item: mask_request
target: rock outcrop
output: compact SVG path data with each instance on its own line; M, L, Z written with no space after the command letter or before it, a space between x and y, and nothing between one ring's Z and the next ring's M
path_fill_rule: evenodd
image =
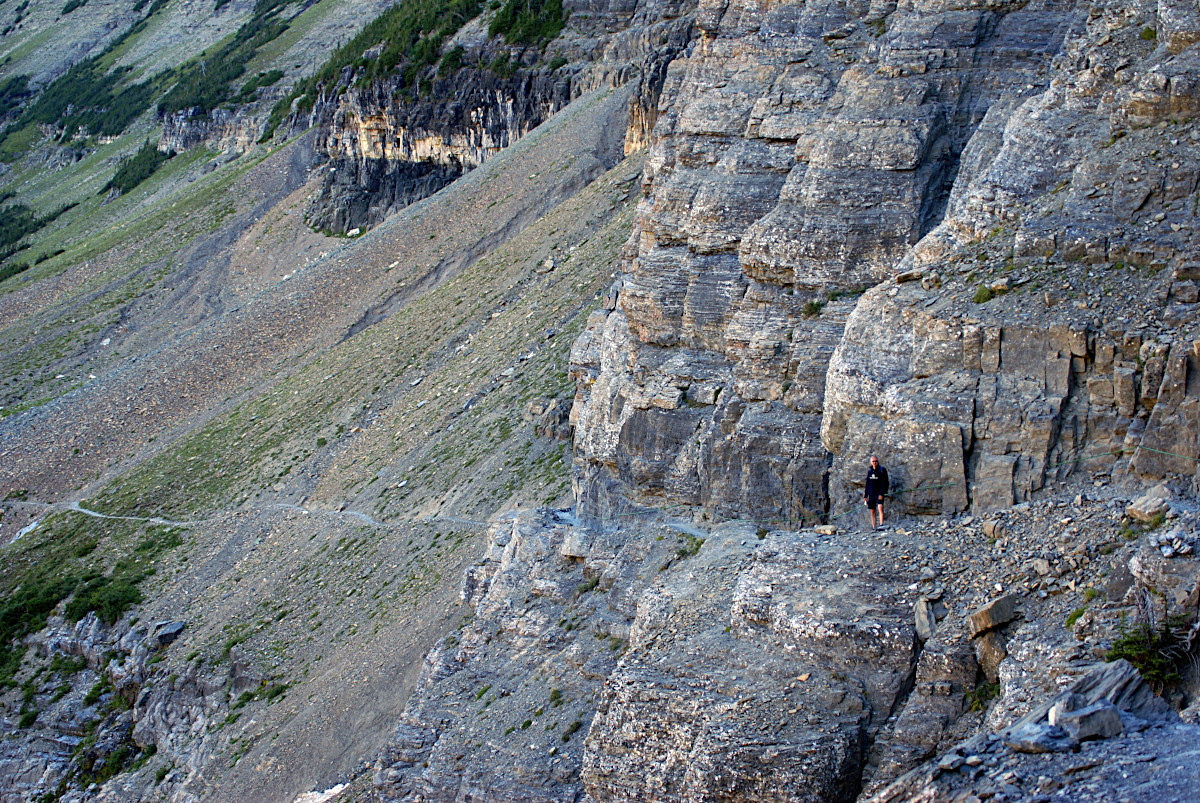
M177 800L195 800L207 783L200 773L237 737L236 731L223 729L237 720L230 712L261 692L265 678L233 648L222 665L212 666L190 659L181 674L156 666L163 657L162 651L186 629L186 622L158 622L148 626L123 621L108 627L92 612L73 625L55 617L47 629L27 640L37 656L50 662L24 684L26 692L19 723L10 713L0 726L6 737L0 741L0 800L30 800L69 793L73 800L95 799L96 795L69 790L107 783L110 778L157 753L172 767L157 779L155 786L165 781ZM102 796L123 785L119 776L104 788L93 786L91 791ZM128 799L144 799L150 788L122 788Z
M1198 779L1195 746L1200 727L1180 723L1178 718L1129 663L1122 660L1095 667L1059 695L1043 703L999 734L985 733L957 745L934 762L912 771L866 799L872 803L913 800L943 801L967 799L973 793L980 800L1002 794L1007 799L1019 799L1066 789L1071 800L1103 800L1117 786L1138 799L1184 797ZM1173 771L1159 772L1164 760L1175 765ZM1123 767L1119 777L1106 769L1106 765Z
M758 535L747 525L727 525L704 534L678 523L604 531L588 529L561 516L532 512L495 525L485 559L466 575L463 593L472 610L464 626L430 654L405 716L376 765L375 782L383 800L453 800L462 788L485 800L561 800L587 794L592 800L681 799L726 795L772 799L851 800L857 793L868 745L909 687L918 651L902 576L884 556L885 544L878 540L848 553L811 532Z
M829 367L823 441L834 455L834 507L849 505L859 456L875 451L892 456L904 506L913 512L1005 507L1076 470L1128 473L1150 479L1195 473L1198 397L1186 387L1196 366L1197 315L1191 283L1196 217L1189 201L1198 183L1196 137L1165 126L1187 107L1191 50L1176 56L1130 23L1131 15L1155 13L1151 6L1094 8L1083 34L1069 40L1048 90L1014 107L996 106L968 150L944 222L901 263L899 279L925 277L924 282L880 286L864 296Z
M1079 498L1073 505L1061 500L1021 505L986 524L965 515L874 533L770 530L736 522L699 530L681 519L624 519L621 528L590 528L564 512L523 511L493 525L485 557L464 576L462 595L469 605L461 627L429 654L402 720L374 765L374 786L382 800L595 800L905 800L926 793L947 801L964 788L1014 797L1046 790L1026 750L1089 750L1111 757L1163 738L1163 761L1186 760L1195 726L1181 726L1178 716L1127 661L1097 666L1164 571L1195 584L1197 560L1178 556L1152 574L1142 567L1153 532L1133 544L1116 535L1123 499L1104 504ZM1110 793L1116 782L1095 764L1083 775L1059 765L1054 782L1086 790L1100 776ZM1102 578L1136 572L1119 600L1101 601ZM927 604L933 632L921 635L921 605ZM1195 614L1195 598L1183 595L1180 609ZM1061 533L1052 550L1045 533ZM1191 675L1179 689L1196 689ZM1194 526L1180 513L1180 529Z
M545 51L537 47L506 47L502 38L487 36L488 14L468 24L444 45L445 52L458 47L465 67L431 80L427 89L414 94L399 76L362 87L356 84L332 97L319 98L309 121L320 125L319 148L330 160L321 191L310 207L309 222L316 228L341 232L378 223L387 213L428 196L531 131L572 100L598 87L618 87L635 80L635 93L630 102L626 154L642 146L657 118L657 105L668 62L689 43L693 3L688 0L645 0L637 3L591 3L575 8L566 3L567 27Z
M194 108L173 113L164 117L162 133L159 140L158 149L163 152L181 152L197 147L237 154L245 153L262 135L262 116L242 107L235 111L224 107L219 107L204 113Z

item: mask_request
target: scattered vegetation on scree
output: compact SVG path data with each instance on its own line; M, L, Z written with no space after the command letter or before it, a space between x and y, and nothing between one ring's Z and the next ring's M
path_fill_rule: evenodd
M123 193L135 187L153 174L162 163L173 157L174 153L162 153L147 139L142 147L137 153L123 161L112 179L105 186L101 193L114 189Z
M25 648L14 643L45 626L48 615L66 599L65 617L76 622L91 610L111 625L129 608L143 599L138 585L154 573L154 565L161 554L183 543L179 529L114 520L102 520L69 511L50 518L19 541L0 551L0 684L9 681L19 668Z
M439 62L441 48L445 40L481 12L480 0L401 0L370 22L351 40L337 49L317 72L297 84L291 93L280 101L272 111L264 139L270 136L295 103L298 110L311 110L319 93L336 88L346 67L354 68L357 86L365 86L392 73L401 66L401 88L415 89L417 76ZM367 52L381 46L377 55L368 58Z
M271 86L284 77L284 73L277 69L265 72L261 72L247 81L237 96L233 99L235 103L243 104L253 102L257 96L257 90Z
M245 74L246 65L261 47L271 42L287 29L289 23L281 18L281 11L296 0L258 0L249 20L229 38L177 68L161 72L145 80L130 84L135 67L114 67L120 48L132 37L143 31L151 18L170 0L154 0L145 16L115 40L99 55L79 61L46 88L5 131L0 141L0 155L9 160L33 144L29 134L38 124L60 128L59 142L67 142L82 134L88 136L119 135L157 99L160 115L193 108L203 115L224 103L252 101L257 90L278 81L284 75L277 70L255 76L238 91L234 84ZM14 110L27 96L28 76L17 76L0 85L0 110Z

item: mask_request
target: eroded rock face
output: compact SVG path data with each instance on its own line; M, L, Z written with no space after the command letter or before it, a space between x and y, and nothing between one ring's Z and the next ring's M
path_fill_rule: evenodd
M376 789L384 800L455 800L462 789L482 800L572 800L583 794L596 801L663 799L851 800L857 794L869 743L910 686L917 651L903 569L883 559L882 542L849 551L812 533L773 533L761 538L747 525L725 525L705 534L677 524L596 531L544 512L523 514L494 527L486 559L467 573L463 591L472 613L467 624L430 654L407 711L375 768Z
M892 495L909 512L961 511L971 502L978 511L1007 507L1076 469L1076 459L1112 448L1121 449L1135 407L1122 415L1111 392L1114 343L1090 335L1086 322L1049 328L1018 320L1008 326L962 316L960 298L945 303L940 291L928 291L914 283L882 286L867 293L855 311L829 368L826 414L822 423L823 443L834 454L834 506L843 508L855 504L861 493L861 455L880 453L892 476Z
M212 666L193 660L182 673L167 673L158 663L160 652L186 628L185 622L161 622L150 625L131 624L124 620L108 627L92 612L74 624L54 616L48 628L26 639L38 658L60 662L61 670L51 663L48 672L29 681L33 694L28 706L38 713L33 723L17 727L17 717L8 711L0 727L0 800L32 800L44 795L64 794L71 800L137 800L164 793L177 801L197 801L210 783L204 773L237 736L225 727L237 719L227 717L239 694L260 691L264 678L234 647L224 665ZM154 782L113 774L128 770L135 760L158 753L175 766ZM98 775L100 786L90 783Z
M1153 4L1096 6L1080 34L1069 39L1055 63L1057 77L1045 91L1015 106L996 105L967 149L945 221L900 262L901 278L941 271L936 283L883 284L864 295L830 364L822 438L835 455L832 484L835 508L850 504L857 491L860 456L877 451L890 458L899 502L912 513L1004 508L1076 470L1107 471L1148 479L1194 474L1199 397L1187 381L1196 369L1196 309L1192 283L1195 225L1186 202L1196 189L1199 154L1194 131L1172 132L1158 126L1188 104L1193 48L1176 55L1155 46L1130 20L1156 13ZM1011 244L1003 276L993 264L996 243Z
M383 800L707 800L811 801L952 799L964 788L1017 800L1056 789L1021 749L1051 750L1049 763L1077 748L1110 758L1162 738L1170 761L1190 754L1175 714L1127 662L1096 666L1155 576L1143 569L1152 533L1136 544L1116 535L1126 498L1097 501L1078 496L1018 505L983 526L972 516L924 518L886 532L768 530L733 522L702 530L681 519L625 517L620 527L587 527L564 512L522 511L493 526L485 556L463 579L464 625L430 654L402 721L374 766L376 791ZM1050 780L1084 800L1140 787L1108 773L1056 763ZM1132 566L1138 575L1128 601L1103 601L1091 583ZM1068 698L1079 722L1048 723L1049 709ZM927 639L916 632L922 602L937 627ZM1044 533L1060 532L1053 552ZM989 639L1000 653L979 650ZM1186 570L1190 559L1171 558Z
M1087 11L1068 3L1008 10L925 5L852 10L702 6L696 47L670 69L645 183L646 196L609 314L594 316L571 358L577 385L576 489L584 513L602 517L632 506L669 502L702 506L722 515L811 520L844 513L856 503L867 455L878 452L892 471L895 500L906 513L934 513L1005 508L1080 470L1151 479L1193 474L1200 428L1200 396L1189 378L1197 371L1196 229L1190 204L1200 178L1200 134L1183 123L1196 100L1189 16L1153 3L1096 5ZM838 295L892 277L851 303Z
M348 92L335 106L330 122L322 128L317 148L333 158L325 169L329 174L309 213L309 223L318 229L339 231L380 222L389 211L427 197L528 132L570 102L570 82L547 70L504 77L485 70L463 70L452 79L439 83L439 88L449 93L451 81L454 85L451 96L414 102L406 94L393 94L391 86L377 85L362 91Z
M196 147L201 147L239 154L246 152L262 134L262 121L255 116L242 111L232 111L222 106L202 114L199 109L188 109L167 115L163 120L163 129L157 149L164 152L181 152Z
M686 574L652 587L642 596L631 636L631 650L605 685L585 753L582 777L592 798L599 801L663 800L852 800L857 793L866 747L907 686L916 656L916 644L898 576L864 569L871 560L864 552L839 565L828 546L812 534L774 534L749 551L747 526L715 530ZM834 565L849 573L844 580L828 581Z
M698 41L668 72L645 181L645 201L628 248L628 267L614 312L594 320L572 356L577 392L576 486L584 513L597 516L663 498L732 515L816 519L827 511L829 452L819 436L826 391L825 373L853 302L838 296L878 281L939 219L966 145L992 106L1004 97L1026 95L1047 83L1045 68L1067 33L1084 19L1074 3L1048 3L1034 7L818 5L785 2L768 8L738 3L703 3L697 13ZM952 441L956 433L944 430L929 435Z

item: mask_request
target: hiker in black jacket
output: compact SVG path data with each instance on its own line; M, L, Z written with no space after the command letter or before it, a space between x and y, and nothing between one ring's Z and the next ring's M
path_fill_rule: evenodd
M864 497L864 502L870 511L872 528L877 529L884 525L884 501L889 489L889 482L887 470L881 466L877 456L872 456L866 478ZM876 512L878 512L878 522L876 522Z

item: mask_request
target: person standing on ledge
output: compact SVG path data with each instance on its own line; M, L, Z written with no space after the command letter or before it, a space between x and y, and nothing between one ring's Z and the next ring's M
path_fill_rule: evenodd
M881 466L877 456L872 456L866 477L864 497L864 502L870 512L872 529L878 529L884 525L884 501L889 489L889 482L887 470ZM878 522L875 521L878 513Z

